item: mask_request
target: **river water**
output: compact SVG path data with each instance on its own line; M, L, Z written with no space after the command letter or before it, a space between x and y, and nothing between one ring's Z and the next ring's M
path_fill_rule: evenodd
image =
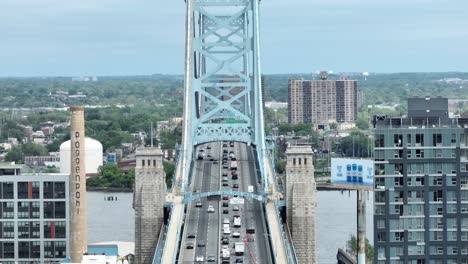
M336 257L337 249L344 247L351 234L356 234L356 193L347 191L343 192L337 191L318 191L318 205L316 213L316 232L318 263L323 264L329 264L336 263ZM132 203L133 197L132 193L88 192L88 237L89 243L109 241L134 241L134 212L132 208ZM372 209L372 195L370 195L367 205L367 235L371 244L373 240ZM103 199L108 196L117 197L117 200L109 201Z

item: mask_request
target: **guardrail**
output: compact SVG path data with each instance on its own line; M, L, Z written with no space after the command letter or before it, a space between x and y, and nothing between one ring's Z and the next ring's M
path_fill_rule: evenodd
M282 219L279 213L278 206L278 205L275 201L276 217L280 224L282 241L284 249L286 250L287 258L288 263L293 264L297 264L298 262L297 257L295 253L294 247L291 241L293 240L289 240L286 234L287 234L282 223Z
M185 218L185 208L182 208L182 215L179 219L178 223L178 228L177 237L176 246L177 246L181 243L180 238L181 238L182 222ZM174 254L173 258L172 263L176 263L176 260L177 254ZM181 206L185 206L183 203Z
M166 239L167 235L167 229L165 224L163 222L157 244L153 258L153 262L151 263L156 264L161 263L161 259L162 257ZM168 216L171 217L171 215Z

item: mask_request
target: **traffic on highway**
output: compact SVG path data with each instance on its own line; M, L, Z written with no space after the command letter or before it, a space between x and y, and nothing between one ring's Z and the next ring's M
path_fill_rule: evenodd
M270 254L270 248L262 202L253 199L234 195L224 194L199 198L187 205L187 211L178 263L220 263L224 264L237 263L273 263ZM259 181L257 177L254 157L251 147L243 143L224 141L208 143L198 146L196 150L195 170L191 180L191 188L193 193L202 193L212 191L224 191L257 192Z

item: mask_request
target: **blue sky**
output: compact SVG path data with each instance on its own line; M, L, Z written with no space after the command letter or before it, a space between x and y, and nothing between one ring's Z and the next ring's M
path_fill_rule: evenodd
M308 72L325 69L337 72L358 71L387 72L468 71L468 1L463 0L262 0L261 5L262 66L264 73L285 73ZM0 76L62 76L85 75L139 75L156 73L183 74L184 34L185 9L183 0L39 0L0 0Z

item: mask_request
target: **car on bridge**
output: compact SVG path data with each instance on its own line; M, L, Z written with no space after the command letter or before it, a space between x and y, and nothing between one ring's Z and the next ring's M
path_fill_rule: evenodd
M197 256L196 257L195 261L199 262L203 262L204 260L204 256L199 255Z
M199 247L205 247L205 243L203 241L199 241L197 245Z
M214 213L215 211L214 207L211 205L209 205L207 211L209 213Z
M193 249L194 248L194 244L192 243L187 243L186 245L186 249Z
M240 236L240 233L238 232L233 232L232 237L237 238L241 237Z
M213 256L208 256L207 258L207 262L215 262L216 260L217 259Z
M235 259L235 263L243 263L243 258L241 257L239 257Z
M196 203L196 207L202 207L202 202L201 201L197 201Z
M193 233L191 233L187 235L187 238L195 238L195 234Z

